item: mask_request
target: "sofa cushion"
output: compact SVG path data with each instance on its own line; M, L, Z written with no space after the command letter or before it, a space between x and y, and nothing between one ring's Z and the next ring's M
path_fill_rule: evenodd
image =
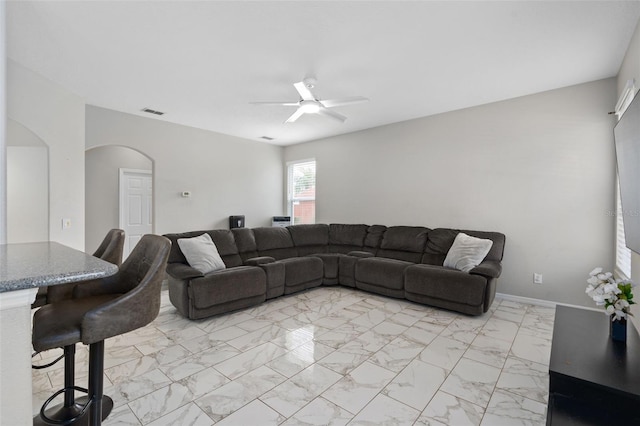
M465 230L461 231L456 229L442 228L439 228L429 231L426 246L420 263L442 266L449 250L459 232L463 232L468 235L478 238L489 239L493 241L493 244L485 259L501 262L503 255L505 240L505 235L497 232L488 232Z
M276 259L283 259L297 256L297 251L293 243L289 229L278 227L260 227L258 228L254 228L253 231L259 256L270 256Z
M181 233L165 234L164 236L168 238L172 243L169 256L168 263L188 263L177 242L178 239L185 238L190 238L197 237L205 233L210 235L222 259L227 267L232 267L242 265L242 260L239 255L237 246L236 246L234 237L230 230L210 230L208 231L194 231Z
M468 235L478 238L487 239L493 240L493 244L489 252L485 258L487 260L501 262L503 258L504 252L505 239L506 239L504 234L497 232L480 231L464 230L460 230Z
M331 224L329 227L329 252L346 254L352 251L363 250L365 239L367 235L368 226L363 224Z
M266 294L266 281L265 272L259 267L240 266L238 267L212 272L201 278L197 278L190 281L189 286L189 293L190 299L197 309L201 309L237 300Z
M219 229L221 230L213 230L207 232L211 237L217 248L224 262L227 267L233 267L242 265L242 260L239 254L233 233L229 230Z
M203 273L195 269L187 264L175 262L167 265L166 271L168 275L180 280L187 280L204 276Z
M472 237L460 231L456 237L451 247L448 252L443 264L444 267L456 269L465 272L470 271L481 263L490 250L493 244L491 240Z
M258 257L258 253L255 239L254 234L252 229L248 228L235 228L231 230L240 256L243 262L248 259Z
M310 286L320 285L323 277L323 263L320 258L313 256L306 257L296 257L280 260L279 263L283 263L285 266L285 287L294 287L303 284L312 283ZM306 286L303 288L310 288Z
M190 238L197 237L207 232L208 231L193 231L181 233L165 234L164 236L170 240L172 244L171 245L168 263L181 263L188 264L188 263L177 242L178 239L183 238Z
M409 266L405 272L405 292L415 294L427 296L436 299L452 301L463 304L474 306L479 306L483 305L485 298L485 293L487 286L487 279L478 275L467 274L459 271L446 268L440 266L419 264Z
M331 284L336 284L338 281L339 261L340 257L347 256L342 254L336 253L319 253L311 255L311 256L320 258L323 263L323 271L324 283Z
M362 258L357 261L355 268L355 273L356 287L361 283L372 284L376 286L399 290L404 288L404 272L406 268L412 265L412 263L400 260L376 257Z
M296 248L299 256L304 256L317 253L326 253L329 239L329 226L325 224L304 224L302 225L295 225L287 227L291 235L291 237Z
M387 228L383 236L380 247L375 256L407 261L417 263L421 260L425 245L427 241L427 236L430 230L424 227L396 226Z
M379 248L384 234L388 227L381 225L373 225L368 227L367 232L364 243L363 251L368 251L375 254Z
M181 238L177 240L179 246L190 266L204 274L226 268L225 264L220 256L216 247L209 234L205 233L197 237L187 238Z
M269 299L283 295L285 287L285 265L279 262L273 262L271 263L262 263L258 266L265 272L266 276L267 291L266 292L266 298Z

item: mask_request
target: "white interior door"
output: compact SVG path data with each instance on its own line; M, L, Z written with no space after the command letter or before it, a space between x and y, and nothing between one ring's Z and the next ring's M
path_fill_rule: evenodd
M144 234L152 233L153 222L152 219L152 171L148 170L125 169L121 167L120 172L120 228L124 230L126 235L124 247L123 259L127 257Z

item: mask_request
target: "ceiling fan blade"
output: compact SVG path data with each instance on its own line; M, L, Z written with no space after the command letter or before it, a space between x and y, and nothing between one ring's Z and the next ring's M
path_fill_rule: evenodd
M315 97L302 81L297 83L294 83L294 86L298 92L302 100L315 100Z
M304 114L304 110L302 108L298 108L284 123L290 123L295 122L298 118Z
M274 101L272 102L267 101L263 102L249 102L250 104L257 105L266 105L287 106L299 106L299 102L289 102L283 101L285 102L278 102Z
M321 100L322 106L329 108L339 106L354 104L365 102L369 101L369 99L364 97L358 96L350 97L338 99Z
M348 118L340 114L330 110L326 108L320 108L318 112L318 114L326 116L334 119L338 121L343 122Z

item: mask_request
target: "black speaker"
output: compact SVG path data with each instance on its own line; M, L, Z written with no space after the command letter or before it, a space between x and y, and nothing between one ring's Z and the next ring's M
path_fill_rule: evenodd
M244 228L245 226L245 216L243 215L235 215L233 216L229 216L229 227L230 229L237 228Z

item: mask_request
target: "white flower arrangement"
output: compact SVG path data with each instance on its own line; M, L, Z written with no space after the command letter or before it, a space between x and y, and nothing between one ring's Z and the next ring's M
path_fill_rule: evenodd
M608 272L603 272L603 268L599 267L590 272L590 277L587 281L588 285L585 292L595 301L597 306L604 306L606 314L611 316L612 321L626 319L630 314L630 305L634 304L632 290L634 286L633 282L622 280L615 280L612 273Z

